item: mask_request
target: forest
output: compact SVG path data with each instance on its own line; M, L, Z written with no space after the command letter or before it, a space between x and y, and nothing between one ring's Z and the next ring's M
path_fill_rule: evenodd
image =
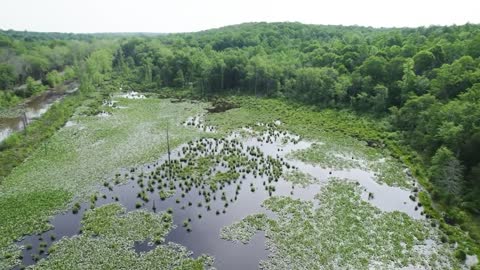
M415 165L414 176L426 179L423 184L438 207L445 210L444 218L447 223L462 225L468 220L467 230L471 230L472 237L480 237L480 25L438 26L411 28L377 28L354 26L327 26L296 23L247 23L192 33L170 34L73 34L0 31L0 111L13 107L29 97L70 80L79 80L81 95L90 96L98 91L106 97L118 88L148 93L203 100L227 99L231 96L245 96L256 100L273 99L306 106L315 111L332 110L342 114L347 112L377 124L374 128L382 133L378 138L359 137L373 147L398 147L403 150L398 156ZM1 143L1 161L7 163L8 153L23 152L14 165L2 165L4 176L27 156L23 149L34 146L37 140L30 140L28 147L17 137ZM73 113L70 103L68 115ZM367 134L370 130L359 132Z

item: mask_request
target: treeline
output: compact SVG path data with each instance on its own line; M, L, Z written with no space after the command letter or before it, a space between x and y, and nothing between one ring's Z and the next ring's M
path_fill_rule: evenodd
M320 107L350 108L359 112L388 117L392 130L397 131L405 141L425 157L431 181L435 187L434 196L447 203L455 205L476 213L480 210L480 25L418 28L380 29L360 27L318 26L295 23L251 23L195 33L167 35L158 37L132 37L124 39L113 58L113 67L124 83L134 89L155 91L164 87L192 89L198 95L205 96L232 92L284 97Z
M66 80L70 80L75 77L79 67L89 55L93 52L102 48L110 48L115 42L112 37L103 39L92 35L81 35L54 33L40 33L9 31L0 31L0 108L4 108L15 104L23 99L40 92L50 87L54 87Z
M0 143L0 184L4 178L8 176L13 169L20 164L36 150L42 147L44 151L48 151L44 142L49 138L69 120L78 106L83 105L82 113L88 115L94 115L98 113L101 105L101 100L105 99L114 90L119 90L115 86L113 89L110 81L112 68L112 52L114 49L109 46L103 46L102 48L94 51L76 64L73 76L77 77L80 84L79 90L72 94L68 95L59 102L52 105L47 112L27 126L25 130L17 132L12 134ZM47 80L52 80L51 76L52 72L47 75ZM84 103L88 98L89 102Z

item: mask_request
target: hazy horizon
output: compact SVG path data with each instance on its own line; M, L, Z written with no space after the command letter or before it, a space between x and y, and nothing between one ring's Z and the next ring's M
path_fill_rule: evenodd
M307 23L295 21L273 21L269 22L265 21L250 21L248 22L243 22L235 24L232 24L209 28L192 31L174 32L156 32L134 31L127 32L125 31L96 32L82 32L60 31L40 31L25 29L8 29L0 27L0 31L12 31L21 32L23 31L35 33L51 33L84 34L123 34L127 35L132 34L158 35L190 33L200 32L205 31L246 24L255 23L300 23L306 25L331 26L354 27L361 27L379 29L393 29L408 28L412 29L422 27L450 26L460 26L468 24L476 25L480 25L480 23L467 22L460 24L444 24L446 25L437 24L413 26L386 26L388 27L380 26L370 26L354 24L349 25L335 24L323 24Z
M304 24L358 26L385 28L416 27L438 25L462 25L467 23L478 24L480 19L476 11L480 9L480 3L471 0L445 1L423 1L407 0L400 2L389 2L376 0L360 1L343 0L337 1L312 1L308 0L286 1L256 1L252 0L238 1L224 1L218 0L196 1L192 0L170 1L139 0L135 1L117 0L108 0L97 2L93 0L75 1L49 0L43 2L30 0L5 0L0 11L0 29L7 30L42 32L89 33L171 33L194 32L227 26L253 22L299 22Z

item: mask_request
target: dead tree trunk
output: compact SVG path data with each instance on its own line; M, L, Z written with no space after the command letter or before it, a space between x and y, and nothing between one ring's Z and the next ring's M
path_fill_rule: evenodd
M25 135L27 134L27 128L28 122L28 118L27 118L25 110L23 110L22 121L23 126Z
M168 122L167 123L166 131L167 139L167 146L168 162L169 178L171 181L171 163L170 150L169 137Z

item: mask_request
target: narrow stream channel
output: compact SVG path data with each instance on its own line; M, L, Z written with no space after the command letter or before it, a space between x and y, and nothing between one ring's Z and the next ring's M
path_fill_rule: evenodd
M66 90L48 90L30 99L23 104L17 106L17 108L12 109L20 112L19 115L12 117L0 117L0 143L13 133L24 130L23 112L25 112L26 120L27 125L42 115L56 102L62 99L64 96L77 90L78 84L76 83L71 83L66 86Z

